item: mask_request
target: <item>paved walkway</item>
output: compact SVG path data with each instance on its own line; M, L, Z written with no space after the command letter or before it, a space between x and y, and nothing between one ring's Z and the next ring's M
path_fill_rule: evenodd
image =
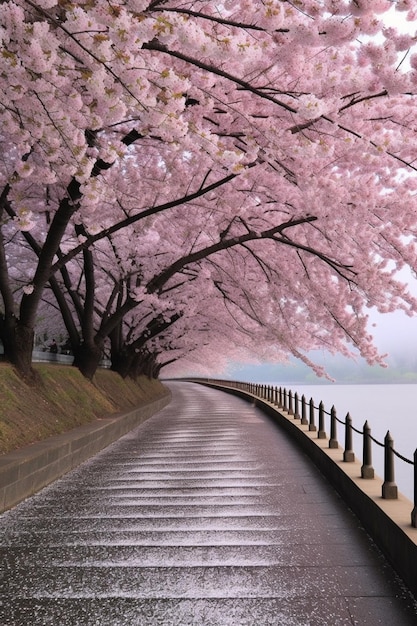
M412 597L405 591L357 521L305 457L255 407L228 394L187 383L172 383L173 402L149 421L71 473L0 518L1 605L0 622L1 626L204 626L289 626L416 625L417 609Z

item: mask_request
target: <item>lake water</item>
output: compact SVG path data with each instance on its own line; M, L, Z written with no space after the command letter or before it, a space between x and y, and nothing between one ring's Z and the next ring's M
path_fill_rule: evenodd
M285 385L286 389L298 394L300 399L304 393L307 403L312 397L316 407L322 401L328 413L334 405L338 419L344 420L349 411L354 427L361 431L366 420L371 428L371 434L379 441L383 442L388 429L393 439L395 450L411 461L417 446L417 384L369 385L305 385L296 383L292 385ZM407 497L413 500L413 466L410 465L395 457L395 479L399 490ZM383 477L383 448L372 443L372 459L376 474ZM362 436L354 434L353 449L358 460L362 461ZM344 448L344 425L338 424L337 434L340 447ZM329 418L326 414L326 432L329 437L330 427ZM318 411L316 411L315 423L318 424Z

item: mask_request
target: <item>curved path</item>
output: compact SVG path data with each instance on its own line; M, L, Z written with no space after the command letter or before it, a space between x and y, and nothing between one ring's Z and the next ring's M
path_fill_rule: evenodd
M342 626L388 624L407 626L417 623L417 610L413 598L406 592L356 520L312 465L256 407L228 394L189 383L170 383L174 401L150 420L77 469L0 518L1 605L0 622L1 626L203 626Z

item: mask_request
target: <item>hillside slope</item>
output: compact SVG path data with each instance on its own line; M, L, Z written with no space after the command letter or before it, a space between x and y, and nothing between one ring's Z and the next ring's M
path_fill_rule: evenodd
M124 380L117 374L108 370L99 370L92 383L84 378L77 369L69 366L52 364L35 364L34 367L40 376L40 382L36 387L25 384L16 374L13 368L8 364L0 363L0 455L29 444L66 431L99 418L130 410L139 405L161 396L165 393L163 385L158 381L142 377L136 382L129 379Z

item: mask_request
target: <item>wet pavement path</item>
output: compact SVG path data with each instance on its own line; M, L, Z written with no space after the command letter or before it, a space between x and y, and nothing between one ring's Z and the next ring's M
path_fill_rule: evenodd
M188 626L263 626L340 626L388 624L405 626L417 624L417 607L353 516L304 455L256 407L227 394L188 383L171 383L173 402L153 418L62 479L0 517L0 626Z

